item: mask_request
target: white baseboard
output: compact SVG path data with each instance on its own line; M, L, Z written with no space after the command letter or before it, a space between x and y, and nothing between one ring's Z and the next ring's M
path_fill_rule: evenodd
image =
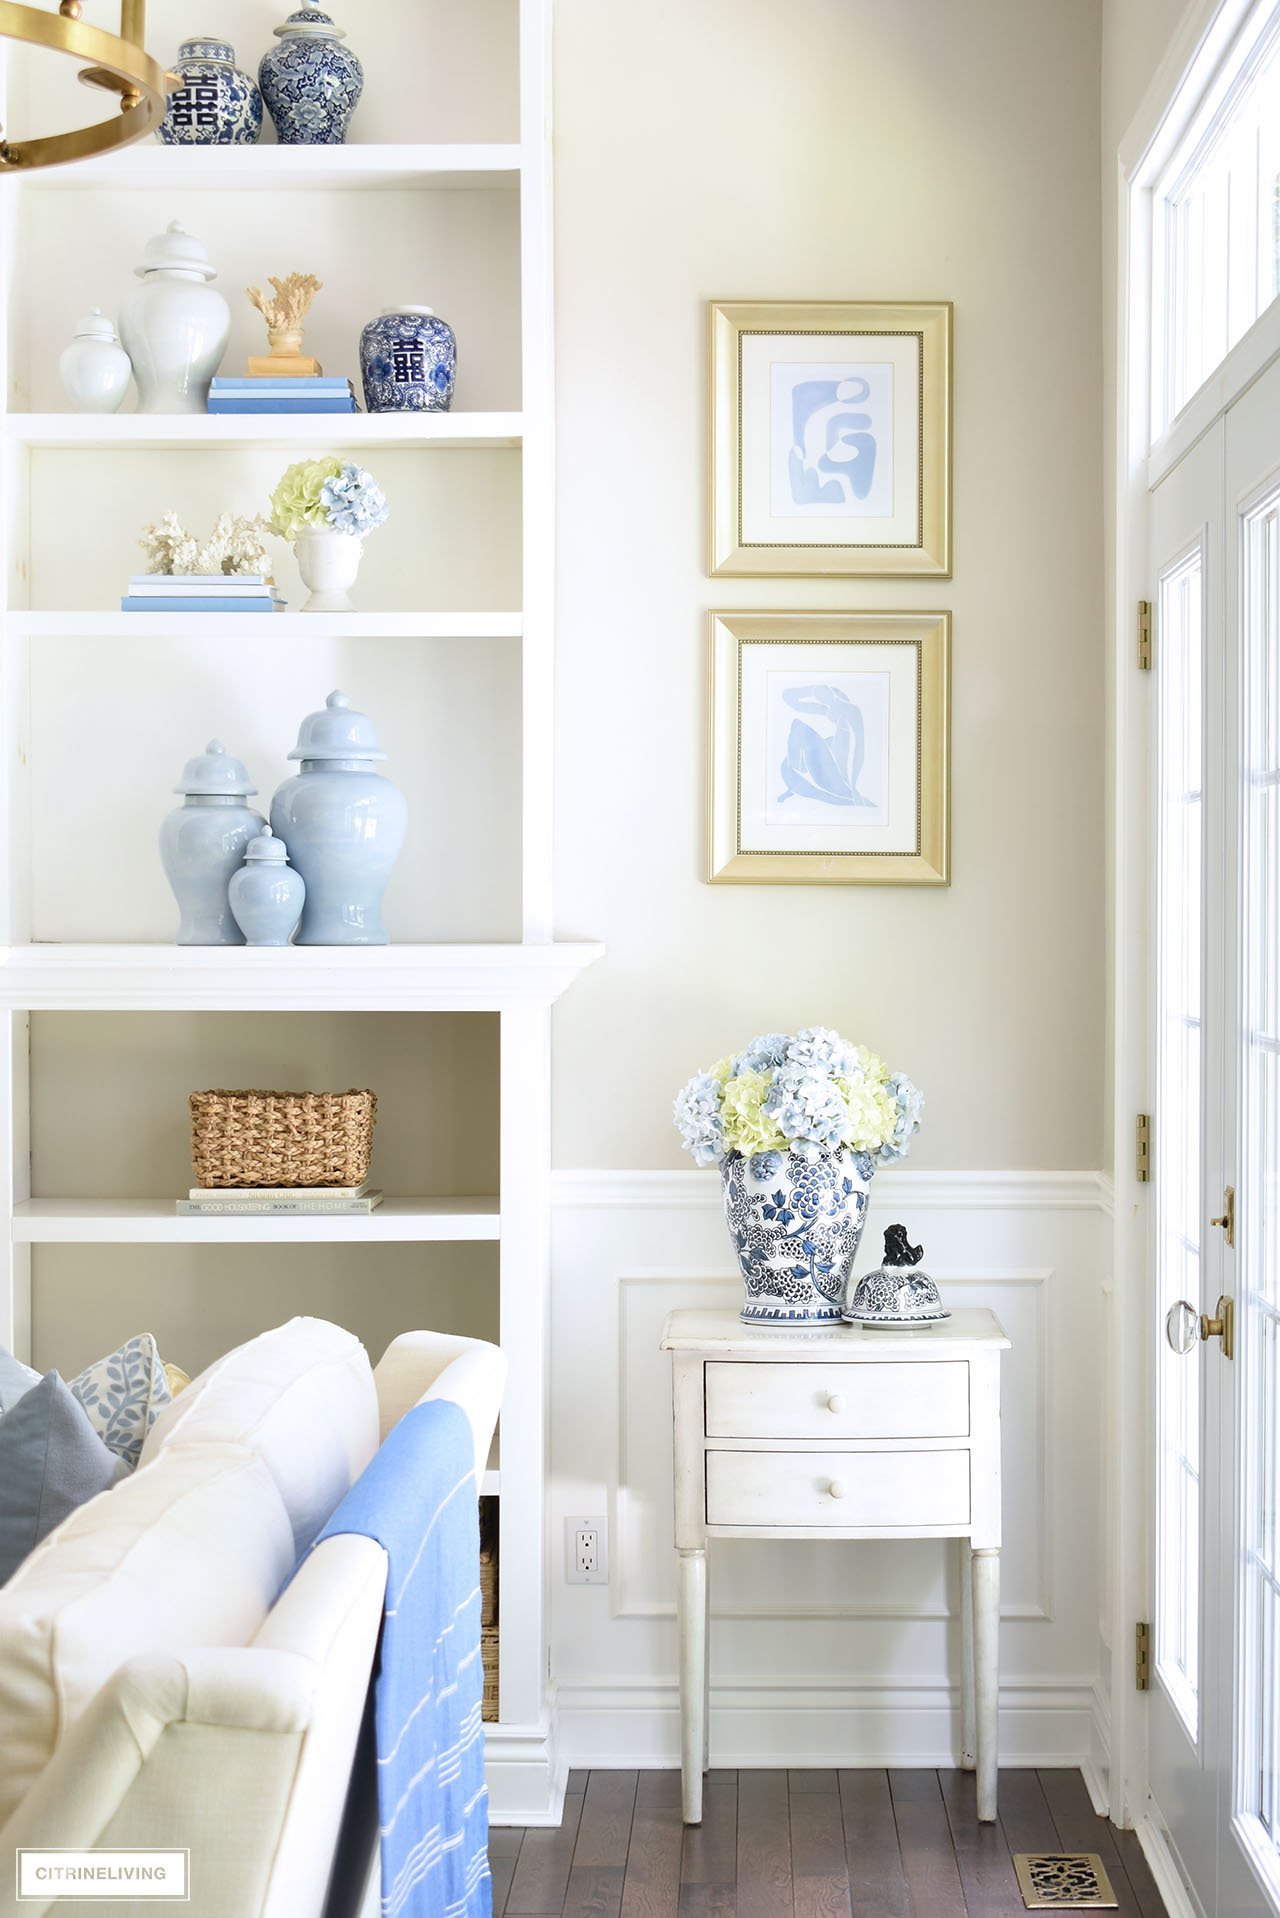
M959 1702L956 1688L945 1683L892 1683L825 1686L821 1691L791 1684L784 1688L746 1683L713 1686L711 1710L711 1764L727 1768L880 1767L949 1767L959 1763ZM559 1754L571 1767L640 1768L678 1765L680 1746L678 1690L672 1683L561 1684L559 1695ZM1093 1720L1093 1683L1085 1680L1071 1685L1001 1684L1000 1749L1002 1762L1008 1765L1083 1768L1090 1757Z
M1094 1684L1092 1694L1091 1750L1080 1766L1095 1811L1101 1816L1110 1816L1111 1719L1109 1696L1105 1687L1099 1682Z
M1170 1918L1205 1918L1204 1910L1184 1879L1159 1823L1148 1813L1136 1823L1136 1832L1153 1878Z
M495 1826L558 1826L562 1821L567 1769L563 1752L557 1749L553 1726L528 1728L491 1724L486 1726L485 1770L489 1796L489 1822Z

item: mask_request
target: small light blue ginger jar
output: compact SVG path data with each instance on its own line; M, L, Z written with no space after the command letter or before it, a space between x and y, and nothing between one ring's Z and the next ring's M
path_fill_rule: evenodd
M299 772L279 787L271 804L271 830L288 844L294 866L306 882L298 945L385 945L389 940L381 919L382 898L405 839L408 809L402 791L374 768L386 759L370 718L352 709L346 693L334 690L322 710L304 718L290 759L300 762Z
M273 31L280 44L264 55L259 67L259 83L281 144L343 144L346 139L349 125L363 88L363 67L354 53L340 44L347 36L318 6L304 5Z
M204 752L189 760L174 791L184 796L182 805L168 814L160 830L160 849L163 866L181 913L176 943L186 946L241 946L245 940L231 913L228 896L229 881L241 865L247 845L264 830L264 818L244 802L257 791L242 762L228 754L220 740L210 740Z
M387 411L448 411L453 400L457 366L456 339L452 328L429 307L408 305L386 310L362 330L360 352L366 409L371 413Z
M183 82L169 97L164 119L157 130L157 137L166 144L250 144L258 142L263 124L263 98L252 76L236 67L233 46L217 37L202 36L182 42L173 70Z
M287 947L300 918L306 893L302 876L289 868L287 846L266 827L260 835L250 840L245 850L244 863L232 876L228 889L229 903L236 922L250 947Z

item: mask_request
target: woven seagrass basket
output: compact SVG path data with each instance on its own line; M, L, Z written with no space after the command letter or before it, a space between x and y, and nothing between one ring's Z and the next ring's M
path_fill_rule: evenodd
M487 1723L497 1721L499 1714L499 1630L495 1627L481 1627L481 1648L483 1671L482 1720Z
M198 1186L217 1188L359 1185L368 1176L377 1103L374 1092L352 1090L342 1094L286 1093L255 1090L212 1090L190 1094L193 1169Z

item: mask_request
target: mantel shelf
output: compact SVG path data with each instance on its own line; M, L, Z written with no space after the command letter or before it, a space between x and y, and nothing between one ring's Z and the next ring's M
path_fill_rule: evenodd
M248 415L16 413L2 415L3 438L16 445L74 450L128 450L240 448L264 446L407 449L512 448L522 444L522 414L515 412Z
M520 639L524 622L519 612L464 611L325 614L282 613L269 615L149 614L111 612L16 611L4 615L8 632L17 638L163 639L209 639L221 646L230 634L257 640L268 638L324 640L347 639Z
M15 1207L11 1230L14 1242L32 1244L152 1244L375 1243L496 1241L501 1235L498 1198L389 1197L369 1215L178 1215L172 1198L129 1201L29 1200Z
M478 189L514 188L520 182L521 150L518 144L495 143L423 144L356 144L337 146L194 146L138 145L66 168L42 169L22 177L20 185L43 192L92 190L239 191L378 189Z
M601 945L583 940L540 944L407 944L370 947L209 948L162 945L37 944L0 949L0 1008L36 1010L112 1010L127 1011L231 1010L496 1011L553 1003L605 950Z

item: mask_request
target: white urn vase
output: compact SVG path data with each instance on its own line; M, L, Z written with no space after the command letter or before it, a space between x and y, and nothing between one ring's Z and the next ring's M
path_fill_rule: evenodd
M95 308L78 322L73 340L60 357L60 373L64 390L76 411L107 414L116 412L125 398L132 374L130 361L117 336L115 327L100 308Z
M143 261L135 270L142 283L121 315L120 330L139 390L139 413L203 414L207 411L210 384L226 349L230 330L230 311L223 297L208 283L217 276L202 243L175 222L147 243Z
M363 541L356 535L336 530L318 528L295 538L294 549L302 580L310 595L301 608L303 612L337 612L353 610L349 591L355 584L363 551Z

